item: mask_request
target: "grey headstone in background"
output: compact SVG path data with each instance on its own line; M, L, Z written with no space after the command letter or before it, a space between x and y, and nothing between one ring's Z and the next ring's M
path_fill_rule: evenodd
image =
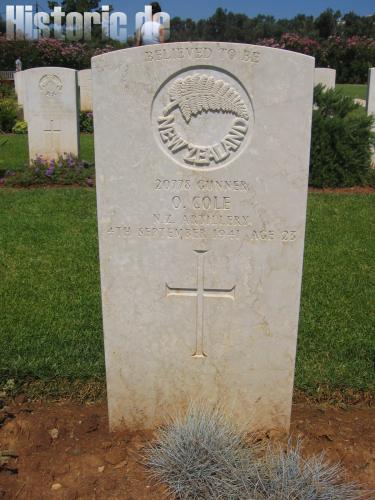
M92 82L91 69L82 70L78 71L78 83L80 91L80 110L87 112L92 112L93 108L92 107Z
M368 74L368 81L367 100L367 113L375 115L375 68L370 68Z
M122 425L135 429L155 427L168 415L185 408L191 400L223 405L236 422L247 422L250 429L288 428L290 419L302 274L312 110L314 59L297 53L250 45L195 42L121 50L93 58L92 62L101 275L110 424L112 429Z
M370 68L368 74L368 81L367 98L366 105L367 113L368 115L372 114L375 118L375 68ZM373 151L373 165L375 168L375 151ZM374 133L375 131L375 125L374 127Z
M336 70L328 68L317 68L315 69L314 80L314 85L322 84L327 90L330 89L334 89L336 85Z
M19 71L14 73L14 80L15 90L17 97L18 106L22 109L24 118L27 122L27 113L25 96L24 77L24 73L23 71Z

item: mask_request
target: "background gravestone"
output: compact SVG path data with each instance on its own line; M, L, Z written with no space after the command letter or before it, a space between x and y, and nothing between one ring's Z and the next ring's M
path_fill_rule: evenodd
M367 101L367 111L368 115L372 114L375 115L375 68L371 68L369 69L368 78Z
M367 112L368 115L372 114L375 118L375 68L370 68L369 70L368 77L367 102L366 106ZM373 151L373 156L372 161L374 167L375 165L375 151ZM374 133L375 131L375 125L374 127Z
M78 83L80 90L80 111L92 112L93 108L92 107L92 82L91 69L82 70L78 71Z
M23 104L23 100L24 102L23 95L22 75L22 71L19 71L14 73L14 80L15 92L17 96L18 103L21 107Z
M14 79L15 91L17 96L17 100L19 107L22 107L24 119L25 120L27 121L27 115L25 97L25 90L24 86L23 71L19 71L14 73Z
M79 137L77 83L77 72L71 69L56 67L32 68L23 72L26 106L28 122L29 157L33 160L38 154L48 159L56 158L60 155L71 154L78 156L79 150Z
M167 415L186 407L191 400L224 405L236 421L246 421L252 429L288 428L290 418L303 260L313 90L314 59L300 54L257 46L221 43L178 43L161 46L127 49L96 57L92 59L101 273L110 427L147 428L161 424Z
M328 68L315 68L314 81L314 85L322 84L327 90L330 89L334 89L336 85L336 70Z

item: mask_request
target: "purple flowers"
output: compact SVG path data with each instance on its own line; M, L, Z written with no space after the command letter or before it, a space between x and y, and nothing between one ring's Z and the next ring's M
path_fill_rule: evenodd
M17 178L12 179L12 185L17 185L18 183L22 185L43 184L48 184L71 185L78 184L93 187L95 184L95 172L94 165L87 162L83 161L71 154L65 154L55 159L48 160L40 155L36 156L29 166L25 171L20 171L16 173L6 173L4 184L10 184L9 177L14 174Z
M53 175L54 171L55 170L53 166L49 167L46 171L45 174L47 177L51 177Z

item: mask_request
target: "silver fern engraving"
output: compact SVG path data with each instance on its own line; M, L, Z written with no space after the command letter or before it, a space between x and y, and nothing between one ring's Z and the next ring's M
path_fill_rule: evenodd
M157 128L160 143L164 151L178 164L189 169L212 170L226 166L239 152L244 150L249 139L253 124L253 109L251 101L245 90L241 91L241 84L228 74L217 71L210 73L206 70L200 73L198 72L181 74L161 87L154 101L152 119ZM205 120L192 119L201 115L208 115Z
M192 117L208 111L233 114L240 118L249 120L249 113L247 107L240 94L228 83L205 74L195 74L182 79L176 80L169 90L169 95L171 102L164 111L165 116L169 114L174 108L179 107L183 116L188 124Z
M52 74L46 74L40 79L39 83L39 87L41 91L45 96L49 97L53 97L57 95L62 89L63 85L60 78L56 75Z

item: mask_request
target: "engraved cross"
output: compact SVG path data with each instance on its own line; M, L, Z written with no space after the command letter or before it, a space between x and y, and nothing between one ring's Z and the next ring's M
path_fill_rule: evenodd
M204 265L205 263L205 255L208 251L194 250L198 257L197 272L197 284L196 288L174 288L170 287L166 284L167 297L175 296L190 297L196 297L196 347L193 357L198 358L203 358L207 357L204 351L204 298L221 298L235 300L235 285L230 289L210 289L206 288L204 283L205 273Z
M60 129L56 129L53 124L54 122L54 120L50 120L50 124L49 128L45 129L44 131L47 135L48 136L50 141L50 145L51 149L54 149L55 145L55 137L58 138L61 131Z

